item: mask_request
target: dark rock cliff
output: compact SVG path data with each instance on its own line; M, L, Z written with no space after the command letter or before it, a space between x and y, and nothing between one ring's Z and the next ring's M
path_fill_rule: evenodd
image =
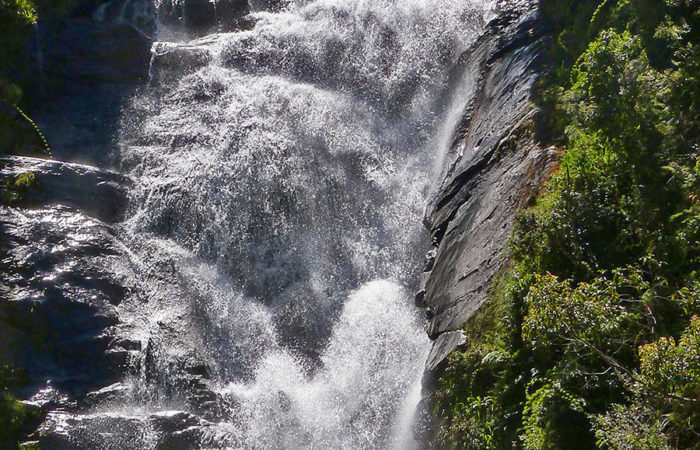
M533 193L550 172L556 159L554 148L545 148L534 138L538 112L533 103L533 93L540 71L540 61L545 47L538 2L530 0L504 4L502 14L490 24L488 31L463 56L464 70L476 80L475 94L466 108L447 159L444 174L426 211L425 223L431 233L435 247L428 255L428 262L418 299L427 308L429 319L428 333L433 341L433 346L426 368L432 372L465 338L460 330L465 321L487 300L490 282L500 267L502 252L509 238L514 215L532 198Z
M45 135L57 159L83 162L102 166L110 164L111 150L116 140L122 107L133 92L148 81L148 71L151 54L150 49L156 27L151 0L126 0L66 2L68 12L58 12L50 1L37 0L40 16L32 46L34 59L30 62L27 76L31 78L32 90L28 96L30 104L29 112Z
M5 181L30 172L35 176L33 185L10 201L10 205L0 207L0 250L3 256L0 266L0 334L3 343L0 347L0 360L26 371L30 384L19 394L30 400L28 404L45 412L52 409L68 407L88 392L118 379L129 356L130 344L115 338L109 330L120 321L116 309L130 288L116 268L127 264L127 260L110 224L122 216L128 180L118 174L101 171L92 167L23 157L2 157L0 161L0 174Z

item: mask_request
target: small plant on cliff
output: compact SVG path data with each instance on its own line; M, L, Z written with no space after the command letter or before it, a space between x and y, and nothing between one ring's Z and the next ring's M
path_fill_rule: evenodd
M37 190L41 189L41 185L37 179L34 173L28 172L30 173L23 173L16 176L9 176L5 178L0 196L3 204L11 204L23 199L30 190Z
M7 449L18 448L18 441L23 435L28 424L36 419L37 412L19 401L16 398L12 393L13 389L21 386L26 383L26 376L23 372L3 363L0 367L0 446Z

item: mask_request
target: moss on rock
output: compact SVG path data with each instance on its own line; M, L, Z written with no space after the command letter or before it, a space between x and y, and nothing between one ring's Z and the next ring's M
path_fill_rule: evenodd
M30 172L26 173L22 173L15 176L6 176L2 185L2 190L0 194L0 198L3 204L11 205L24 200L30 191L37 191L41 189L41 184L34 173Z

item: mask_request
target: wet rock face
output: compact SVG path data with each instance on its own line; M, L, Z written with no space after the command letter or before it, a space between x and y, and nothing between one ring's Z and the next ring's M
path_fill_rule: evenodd
M148 330L150 318L146 312L150 302L168 302L176 291L177 280L171 267L145 267L128 252L120 237L127 189L130 183L126 177L89 166L23 157L1 157L0 174L4 202L0 207L0 298L0 361L26 371L30 383L16 393L29 405L41 412L41 424L29 440L51 449L106 448L118 441L126 448L197 448L209 426L207 420L219 419L224 401L208 387L211 370L194 349L188 347L191 338L171 329L171 321L190 320L176 315L159 320ZM140 394L140 383L166 383L169 399L176 399L194 413L171 412L134 416L127 412L89 413L108 409ZM158 341L142 337L141 332L169 342L180 339L182 351L167 359L175 376L160 381L152 373L148 356L158 351ZM154 289L150 293L140 286L135 271L144 271ZM16 180L26 179L27 174L32 174L31 183L9 196ZM124 382L130 377L138 378L135 383ZM152 430L147 441L143 429Z
M114 223L123 219L127 200L127 191L130 181L127 177L113 172L102 171L90 166L75 164L70 164L35 158L5 156L0 158L0 174L3 178L16 177L22 174L31 173L38 187L30 190L19 199L19 203L24 206L47 204L53 203L56 199L60 199L61 204L81 211L89 216L108 223Z
M0 326L3 342L1 359L25 370L38 387L50 379L65 392L78 396L119 376L129 353L111 338L110 328L120 321L116 308L130 288L117 268L125 263L125 258L108 222L120 216L119 206L124 204L124 177L83 166L38 160L31 158L5 157L0 160L0 174L6 179L20 173L34 173L36 183L8 206L0 206L0 242L3 258L0 264Z
M39 442L43 447L58 450L91 450L95 448L154 448L168 450L202 448L212 444L217 447L219 442L208 429L213 425L186 412L176 411L168 411L138 416L128 414L104 413L87 414L79 416L71 416L59 411L50 413L38 432L42 437ZM148 434L143 432L149 430Z
M211 59L210 53L205 50L188 43L179 43L159 42L153 45L153 56L154 56L151 67L151 74L153 82L160 86L175 81L184 74L190 74L207 65Z
M123 222L129 178L90 166L24 157L1 157L0 172L3 202L0 207L0 255L0 361L26 371L30 383L15 394L42 413L41 424L28 440L50 449L136 448L197 448L205 442L224 442L212 431L208 420L218 420L229 403L209 387L212 371L196 344L198 337L183 334L183 325L198 319L184 307L155 321L149 314L149 305L170 303L182 290L176 272L177 258L170 254L143 261L125 249L140 245L153 245L152 256L158 251L157 244L123 242ZM175 404L192 412L169 412L135 415L122 410L127 399L139 405L151 402L158 404L160 398L151 398L148 386L161 386L169 407ZM167 341L170 354L159 354ZM118 404L121 408L108 413L91 412L114 409ZM168 367L156 370L156 362Z
M179 27L186 31L192 36L200 36L215 30L228 31L244 26L246 15L250 12L248 0L220 0L216 1L204 0L164 0L158 4L159 20L165 25L172 27Z
M149 0L82 0L67 14L41 14L34 39L27 53L31 55L24 78L31 80L31 102L28 113L37 123L53 149L54 156L61 160L76 161L103 166L112 166L114 154L112 150L117 141L122 109L134 92L148 83L152 44L156 41L156 14L169 33L179 34L177 40L190 39L215 31L229 31L253 26L253 22L249 15L252 10L277 10L285 4L285 0L216 0L164 0L160 2ZM36 0L39 11L52 11L56 8L48 0ZM182 54L173 54L174 59Z
M428 333L434 341L433 350L428 360L428 370L435 369L453 349L463 341L459 331L465 322L487 299L490 282L500 266L500 257L510 235L514 214L526 204L538 186L549 174L556 157L552 149L544 149L535 139L533 130L537 112L532 103L533 90L539 74L539 60L544 50L537 4L533 1L521 1L503 5L504 13L491 24L490 30L464 56L464 61L477 84L477 93L466 109L454 143L448 156L444 176L427 209L425 222L431 233L436 247L429 259L419 298L427 307L430 319Z
M226 32L241 29L251 28L254 24L254 20L248 13L260 11L278 11L288 4L288 0L161 0L157 5L158 20L172 31L178 30L189 38L194 38L206 35L213 32Z

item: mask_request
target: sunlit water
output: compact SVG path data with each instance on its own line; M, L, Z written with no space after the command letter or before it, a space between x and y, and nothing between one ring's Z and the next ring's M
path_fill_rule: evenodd
M136 180L131 195L131 214L124 226L125 244L141 271L149 316L133 320L149 350L134 381L138 394L129 401L132 409L188 409L172 392L177 363L193 351L213 369L210 385L225 401L226 408L211 437L211 446L242 448L403 448L415 447L410 426L420 394L420 382L429 345L421 315L412 302L428 240L420 222L430 187L438 175L444 154L469 93L456 65L459 57L477 37L491 11L490 2L475 0L321 0L291 2L279 13L257 12L252 30L211 35L191 42L156 42L153 68L163 75L133 101L132 113L126 115L120 147L122 166ZM177 283L154 281L161 265L176 274ZM177 50L186 56L183 63L166 63L163 54ZM205 62L194 68L186 62L196 57Z

